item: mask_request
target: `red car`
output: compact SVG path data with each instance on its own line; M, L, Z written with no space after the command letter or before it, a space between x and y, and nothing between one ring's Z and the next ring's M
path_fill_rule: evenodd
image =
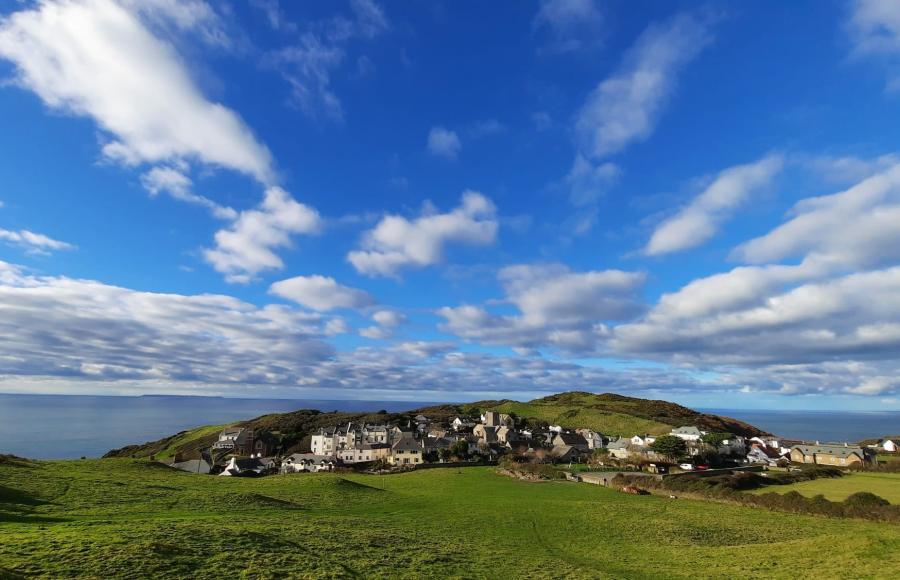
M696 471L697 470L701 470L700 471L709 469L709 466L705 464L699 464L695 466Z

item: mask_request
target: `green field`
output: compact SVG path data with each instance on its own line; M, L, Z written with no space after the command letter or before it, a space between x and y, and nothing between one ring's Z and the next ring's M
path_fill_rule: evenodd
M527 417L537 419L570 428L583 427L593 429L606 434L626 436L637 434L662 434L667 433L672 429L671 425L627 414L589 408L576 408L566 405L554 405L512 402L508 402L491 408L504 413L513 413L521 417Z
M900 474L894 473L886 473L853 472L840 478L823 478L787 485L769 486L748 492L757 494L770 492L783 493L795 491L805 496L810 497L821 494L827 499L833 501L842 501L852 494L858 492L869 492L879 496L894 504L900 505Z
M221 575L232 577L588 577L592 578L729 577L839 577L852 569L854 577L896 577L900 569L900 527L886 524L807 517L690 500L628 495L595 486L565 482L528 483L499 476L489 468L435 469L390 476L303 474L244 479L192 475L143 461L111 459L15 464L0 461L0 576L176 577ZM839 546L843 556L831 560L818 556Z

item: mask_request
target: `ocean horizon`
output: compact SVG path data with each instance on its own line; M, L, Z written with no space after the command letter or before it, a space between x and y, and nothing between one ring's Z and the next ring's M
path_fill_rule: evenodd
M0 452L38 459L73 459L81 457L100 457L111 449L156 440L193 427L251 419L264 414L309 409L350 412L379 411L400 412L441 403L433 401L344 400L333 399L266 399L213 396L157 395L127 396L99 395L0 394ZM697 408L702 412L719 414L741 420L783 437L813 441L851 442L900 432L900 411L800 411L723 409Z

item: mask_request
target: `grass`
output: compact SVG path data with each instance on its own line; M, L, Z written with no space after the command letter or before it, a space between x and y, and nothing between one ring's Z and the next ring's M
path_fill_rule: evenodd
M869 492L879 496L894 504L900 505L900 474L894 473L862 472L851 472L843 477L837 478L823 478L781 486L767 486L748 493L766 493L770 492L783 493L795 491L807 497L811 497L822 494L826 499L833 501L842 501L855 492Z
M567 428L586 427L606 434L628 436L636 434L659 434L668 433L673 426L652 420L622 413L612 412L591 408L579 408L566 405L554 405L513 402L509 402L497 406L493 409L503 413L513 413L518 416L538 419L553 424L557 424Z
M551 577L555 578L838 577L852 569L854 577L896 577L900 569L900 527L867 522L807 517L697 501L631 496L591 485L562 482L528 483L497 475L489 468L433 469L392 476L301 474L254 479L197 476L136 459L12 463L0 460L0 577L201 577L217 575L252 578L295 577ZM820 558L840 546L841 558ZM735 553L753 553L753 558L735 558Z

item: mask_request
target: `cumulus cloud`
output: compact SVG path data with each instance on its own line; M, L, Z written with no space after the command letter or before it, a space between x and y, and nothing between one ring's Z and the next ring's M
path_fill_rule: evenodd
M479 306L469 305L440 308L437 313L446 319L443 329L465 339L491 345L502 345L530 348L552 346L566 351L583 352L596 350L599 344L609 333L608 322L631 319L642 311L636 295L646 279L644 274L617 270L573 272L562 264L513 265L500 271L498 277L505 289L505 302L514 305L520 313L513 315L494 314Z
M580 154L577 154L571 169L565 180L570 192L569 197L572 204L576 206L585 206L593 203L613 184L618 180L621 174L621 170L616 164L609 162L593 163Z
M721 226L753 193L769 184L783 166L782 156L773 155L764 158L754 163L732 167L720 172L711 184L699 195L674 215L657 226L644 250L647 255L661 255L685 250L698 246L715 235Z
M536 31L545 30L549 33L549 43L546 49L552 52L562 53L599 46L602 36L603 17L597 2L593 0L542 0L538 12L535 16L533 23L533 27Z
M372 305L374 301L373 297L364 291L339 284L332 278L319 275L299 276L276 282L269 289L270 293L290 300L317 311L327 311L335 309L357 309Z
M289 194L279 187L271 187L266 190L264 199L258 208L242 211L232 225L215 233L215 247L204 251L204 258L230 282L247 283L263 270L280 269L284 266L281 258L272 250L291 246L291 235L296 234L313 234L319 231L322 221L317 211L293 199Z
M647 138L653 131L660 115L676 86L677 75L711 42L711 36L705 24L692 16L682 14L666 22L649 26L628 52L618 71L600 83L590 95L577 117L575 129L582 150L587 157L603 158L621 151L630 144Z
M900 217L900 167L896 166L836 194L806 199L798 203L784 222L765 235L745 243L736 250L735 257L752 263L692 281L676 292L665 294L642 319L613 328L608 345L622 355L657 359L726 371L729 376L749 390L768 390L784 394L826 392L879 395L896 393L897 381L884 379L897 374L895 354L900 346L900 302L896 301L900 285L900 235L894 225Z
M461 142L456 132L439 126L430 129L427 140L427 149L430 154L452 160L456 159L461 149Z
M294 383L302 377L301 368L332 356L333 348L321 340L320 317L278 306L256 306L224 295L184 295L141 292L88 280L78 280L62 277L34 277L6 264L0 270L0 307L0 332L5 338L0 345L0 360L5 374L25 376L38 375L99 380L139 379L210 383Z
M155 167L141 175L141 183L153 196L163 193L169 194L172 198L204 207L210 211L217 218L229 220L234 220L238 214L233 208L223 206L207 198L192 191L193 181L181 169L172 167Z
M408 267L420 268L442 262L445 247L452 243L485 246L495 242L498 226L495 207L489 199L477 192L467 191L463 194L461 205L448 213L426 214L412 220L396 215L387 215L371 230L364 234L361 250L350 251L347 258L358 272L372 276L395 276L400 269Z
M388 310L379 310L372 314L372 319L376 325L363 328L358 332L361 336L372 339L386 339L392 337L397 327L405 323L407 319L403 314L394 310Z
M111 0L72 0L64 2L49 0L0 20L0 57L12 61L16 67L15 83L35 93L51 109L78 116L91 118L109 138L102 151L105 157L129 164L170 162L174 160L198 161L243 172L263 182L271 181L273 173L271 155L236 113L221 104L210 101L198 90L172 46L153 35L141 19L140 11L160 17L182 14L173 3L163 2L122 4ZM186 27L207 21L197 16L182 16L177 22ZM154 7L169 6L169 11L150 11Z
M850 5L850 13L848 28L853 44L852 56L858 58L866 58L878 59L886 66L888 75L888 90L898 90L900 86L900 69L898 69L898 55L900 55L900 7L896 3L877 0L854 0Z
M74 249L74 246L68 243L53 239L43 234L33 232L29 230L20 230L16 231L0 228L0 240L20 247L33 254L48 254L52 251Z

